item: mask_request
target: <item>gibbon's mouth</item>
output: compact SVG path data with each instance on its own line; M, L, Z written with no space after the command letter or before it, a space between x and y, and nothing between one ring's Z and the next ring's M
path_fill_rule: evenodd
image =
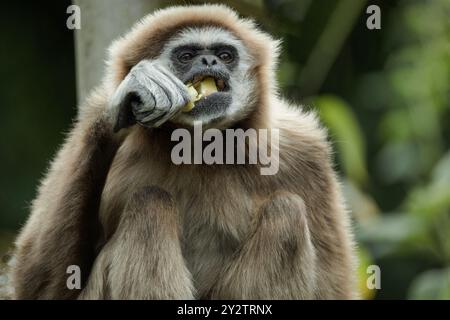
M218 117L224 114L227 108L231 105L232 98L230 92L226 92L222 91L221 92L217 91L217 92L211 94L203 97L195 102L195 107L191 110L185 114L194 117L201 116Z
M229 85L229 74L208 68L192 74L188 74L183 81L186 85L194 88L198 94L197 99L193 102L194 104L192 108L183 112L183 114L193 117L217 117L223 115L231 104L232 97L231 96L231 89Z
M192 84L198 91L199 89L200 83L206 78L210 78L214 79L215 84L218 92L224 91L228 91L228 87L223 79L212 77L214 76L202 75L198 75L192 79Z
M191 83L194 88L199 89L199 86L202 81L207 78L213 78L218 92L224 92L229 91L230 87L229 88L228 77L219 72L216 72L212 70L206 70L206 71L199 73L194 74L194 75L189 77L187 81L184 82L187 83Z

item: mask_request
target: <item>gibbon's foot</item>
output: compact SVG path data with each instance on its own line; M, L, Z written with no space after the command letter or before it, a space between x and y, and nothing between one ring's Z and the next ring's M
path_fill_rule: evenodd
M181 252L179 241L179 225L177 208L171 196L165 191L157 187L146 187L134 193L127 204L116 232L103 248L95 262L87 284L79 298L84 299L193 299L193 290L190 274L185 265Z
M315 282L315 250L312 244L309 231L305 205L300 196L286 192L275 194L261 205L256 217L256 229L243 244L236 254L232 262L225 267L211 293L211 298L226 299L308 299L313 298Z

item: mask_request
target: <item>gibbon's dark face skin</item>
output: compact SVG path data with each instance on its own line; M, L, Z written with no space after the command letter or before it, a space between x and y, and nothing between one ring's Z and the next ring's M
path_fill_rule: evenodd
M218 91L200 99L195 103L195 107L186 114L194 117L201 116L213 115L217 116L223 114L231 104L232 98L229 81L233 71L237 66L239 62L238 50L233 46L221 43L214 43L206 47L198 44L181 45L172 50L170 57L176 76L186 84L191 83L196 83L206 77L214 77Z

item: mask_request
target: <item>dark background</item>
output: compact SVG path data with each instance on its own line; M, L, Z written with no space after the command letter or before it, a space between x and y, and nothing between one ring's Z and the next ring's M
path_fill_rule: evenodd
M328 127L336 152L336 164L354 220L360 258L361 290L364 298L411 298L450 299L450 94L450 1L442 0L366 1L313 1L268 0L264 1L227 1L243 14L255 17L264 29L283 40L283 53L278 76L284 94L290 99L318 111L324 124ZM66 28L66 9L71 1L11 2L0 12L0 171L0 253L5 252L29 213L28 207L35 195L38 184L76 114L75 60L73 32ZM368 290L365 284L366 268L371 263L381 267L381 290ZM372 3L381 7L381 30L367 30L365 9Z

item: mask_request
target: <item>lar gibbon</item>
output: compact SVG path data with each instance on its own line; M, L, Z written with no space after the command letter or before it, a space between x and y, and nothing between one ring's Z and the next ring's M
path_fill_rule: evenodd
M37 197L33 202L31 215L16 242L16 265L12 271L14 296L19 299L344 299L354 298L354 255L349 220L331 160L331 152L326 133L313 113L288 104L279 96L275 74L279 52L279 42L257 28L252 21L240 18L234 11L220 4L166 8L149 15L135 25L130 32L112 44L105 77L80 108L77 120L39 188ZM171 160L171 133L178 128L191 128L198 120L205 127L221 130L228 128L279 129L279 171L273 175L260 175L259 165L176 165ZM197 100L193 110L182 112L190 98L187 84L207 77L214 80L217 92ZM82 289L72 290L66 286L68 266L79 266L82 276Z

